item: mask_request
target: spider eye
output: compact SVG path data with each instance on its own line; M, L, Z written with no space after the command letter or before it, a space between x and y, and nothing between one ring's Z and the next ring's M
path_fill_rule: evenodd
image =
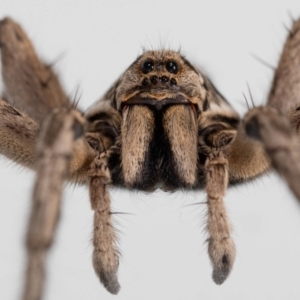
M152 71L153 71L154 67L154 62L151 60L149 59L145 61L142 64L141 69L144 74L146 74Z
M166 64L166 68L169 73L176 74L178 71L178 66L176 62L172 60L168 61Z

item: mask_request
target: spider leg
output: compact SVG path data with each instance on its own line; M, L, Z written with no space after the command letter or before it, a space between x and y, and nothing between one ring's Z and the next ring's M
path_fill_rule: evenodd
M31 42L26 35L20 26L10 18L5 18L0 23L0 42L2 66L2 74L5 87L4 96L5 100L25 113L37 122L41 122L49 112L55 108L71 106L62 88L56 75L52 70L50 65L46 65L40 61Z
M300 188L299 184L300 172L300 151L299 136L296 135L288 119L274 108L267 106L265 107L259 107L250 111L245 117L244 120L246 129L249 135L261 141L271 161L272 165L275 169L287 182L290 188L298 199L300 200Z
M18 163L30 168L35 169L37 159L35 151L35 147L39 126L48 114L55 108L66 108L71 109L72 105L66 97L57 77L49 66L40 61L31 42L20 26L10 18L5 18L0 23L0 43L2 67L2 73L4 85L4 95L5 101L0 100L0 136L1 140L0 149L0 153ZM95 154L85 139L77 139L73 145L72 159L70 165L68 175L71 180L82 183L86 181L86 172L94 158Z
M31 169L36 170L37 168L37 162L38 158L35 150L35 146L38 139L38 135L40 128L39 124L21 111L15 108L5 101L0 99L0 153L15 162ZM72 146L73 147L71 160L69 166L68 175L68 179L74 182L81 183L86 183L86 173L95 157L95 152L89 145L85 138L80 138L75 140Z
M83 119L79 111L63 109L65 110L56 110L47 117L42 126L37 144L37 158L38 156L36 180L34 187L32 208L27 235L27 251L28 255L26 277L23 300L41 299L43 290L45 271L45 260L47 252L52 243L59 215L62 191L65 179L67 177L69 164L72 156L73 144L74 139L78 138L76 129L82 127L83 123Z
M274 107L280 111L284 114L289 114L290 111L294 110L296 106L300 104L300 59L299 61L300 53L300 19L294 22L286 40L281 56L278 66L275 72L273 81L268 100L267 105Z
M223 199L228 185L228 162L222 150L217 150L217 149L210 152L205 162L206 180L206 186L208 209L207 231L209 235L208 242L208 251L213 267L213 280L218 284L222 284L229 274L233 265L235 257L235 246L233 240L230 235L231 231L231 226L226 211Z
M238 129L240 126L240 119L238 115L225 99L219 94L212 84L208 80L207 85L210 99L210 109L202 113L198 118L199 132L199 137L198 141L199 149L199 153L205 153L204 173L206 185L207 201L208 208L207 215L208 252L213 268L212 277L215 283L220 285L225 281L232 269L235 258L235 245L231 235L231 225L225 208L224 198L229 182L229 171L228 150L235 141L237 137Z
M229 180L230 184L241 183L248 180L254 179L260 176L268 171L270 167L270 160L264 149L263 145L258 141L251 138L247 135L243 126L240 126L237 132L237 135L234 141L227 147L226 152L227 157L229 165Z
M10 105L6 102L0 99L0 137L1 141L0 146L0 153L4 155L8 158L24 166L34 169L36 164L35 145L39 128L39 125L32 119Z
M93 243L94 247L93 258L93 263L96 274L99 276L100 280L109 292L113 294L117 294L120 288L117 277L117 272L119 263L118 252L116 248L116 235L112 223L111 216L109 192L107 186L111 182L110 173L107 164L107 156L106 151L98 155L93 162L89 171L89 190L92 209L94 210L94 228Z
M287 182L296 197L300 200L300 189L298 181L300 177L300 148L299 139L300 111L299 111L300 97L300 20L294 22L288 36L281 56L280 61L275 73L271 90L268 99L267 106L255 108L248 112L244 119L244 126L248 135L261 141L265 151L269 157L274 168Z

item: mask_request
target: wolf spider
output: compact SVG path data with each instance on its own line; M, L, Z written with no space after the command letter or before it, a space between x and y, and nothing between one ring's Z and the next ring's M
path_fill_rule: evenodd
M0 104L0 153L23 166L33 169L37 173L34 187L32 209L28 229L26 246L28 255L25 285L23 300L41 299L44 283L46 254L51 245L57 224L64 180L88 185L91 205L94 212L93 263L96 274L109 292L116 294L120 288L117 277L119 260L115 234L111 218L110 201L108 189L109 185L150 192L159 188L166 191L199 189L204 188L207 194L208 212L207 216L208 252L213 268L212 280L221 285L231 272L235 257L235 246L231 236L231 228L223 201L228 184L240 183L255 178L264 173L272 166L285 178L296 197L300 200L300 191L297 179L300 174L299 128L300 66L300 20L294 23L286 42L274 79L266 107L253 107L242 120L232 107L216 89L209 79L205 76L178 52L168 50L146 51L133 62L102 98L84 114L67 98L54 72L39 60L31 43L19 25L8 17L0 22L0 42L2 61L2 69L5 91Z

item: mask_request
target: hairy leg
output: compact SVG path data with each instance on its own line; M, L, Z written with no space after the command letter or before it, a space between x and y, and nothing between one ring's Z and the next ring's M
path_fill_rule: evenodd
M230 273L235 259L235 245L230 235L231 231L231 226L227 216L226 210L223 199L228 185L228 162L223 152L219 150L215 150L210 153L206 161L205 167L206 173L206 186L208 209L208 213L207 230L209 235L208 242L208 250L209 256L213 265L213 280L218 284L222 284Z
M13 107L6 102L0 99L0 141L1 139L0 148L0 153L10 159L22 165L30 168L35 169L36 165L35 145L39 129L39 126L36 122L26 115Z
M225 101L220 99L221 95L218 94L219 102L224 101L223 105L211 105L212 110L203 113L198 121L199 125L199 137L198 141L199 147L199 153L206 153L206 158L204 168L206 187L208 211L207 216L208 248L208 252L213 268L212 278L216 284L222 284L228 276L233 266L235 258L235 245L231 235L231 225L226 210L224 199L229 180L229 166L227 156L228 149L234 143L239 127L240 120L237 114ZM216 99L215 104L219 103Z
M120 288L117 278L117 272L119 263L118 252L116 245L116 236L111 219L110 200L108 188L107 186L111 181L109 170L107 166L107 157L106 152L103 152L97 156L91 166L89 173L89 189L91 204L94 211L94 230L93 243L94 247L93 258L93 264L96 273L99 277L101 281L110 293L117 294Z
M277 109L283 113L283 114L288 115L290 111L293 111L297 104L299 107L300 101L300 33L300 19L293 23L291 30L290 30L283 49L279 63L274 75L274 77L267 104L268 105Z
M23 297L24 300L41 299L42 295L45 272L45 260L47 252L52 243L59 215L62 190L68 171L68 167L71 159L74 139L78 138L76 130L77 126L83 126L83 119L79 112L75 111L61 110L54 112L48 116L42 126L37 145L37 154L38 158L36 180L34 188L32 209L29 224L27 236L27 246L28 260L24 292Z
M287 182L289 186L297 198L300 200L300 187L299 183L300 173L300 149L299 138L295 133L288 119L272 107L267 106L265 107L259 107L252 110L246 115L244 120L247 132L251 136L261 141L267 154L270 158L272 165L275 169ZM298 112L298 123L300 119L300 115Z
M270 147L262 144L266 142L261 143L247 137L244 130L245 126L248 126L248 134L259 136L258 129L255 131L254 123L260 124L260 126L268 126L269 131L274 124L273 132L269 132L274 138L281 134L279 127L275 128L275 122L279 125L280 120L274 120L282 117L278 114L275 118L276 113L270 109L269 115L266 108L257 108L249 112L245 118L244 127L241 127L235 141L228 150L228 156L230 171L230 181L237 182L253 178L267 171L272 159L272 165L276 164L276 169L283 168L284 161L283 159L280 167L280 162L274 163L271 152L274 153L275 149L265 152L265 147ZM290 120L292 127L298 131L300 120L298 116L298 110L300 102L300 19L292 24L293 25L289 33L281 55L280 61L276 70L268 99L267 106L272 107L278 110ZM262 125L262 117L266 123L269 117L269 124ZM251 117L259 118L254 121ZM290 140L291 145L295 143ZM286 124L282 126L286 129ZM260 118L257 114L261 114ZM247 125L251 121L252 124ZM287 135L285 139L287 142Z
M57 77L52 70L50 66L46 65L40 61L35 51L31 42L19 25L9 18L5 18L0 23L0 44L2 64L2 72L5 89L5 99L11 104L24 112L37 122L41 122L49 112L55 108L71 106L61 86Z
M229 183L238 183L253 179L265 173L269 170L270 166L270 160L264 149L263 145L259 141L252 139L247 135L243 126L240 126L237 133L235 140L229 145L225 151L228 160L229 166Z
M33 120L21 111L15 108L6 102L0 99L0 153L15 162L31 169L36 170L38 157L36 153L36 144L40 128L36 121ZM72 182L85 183L87 178L86 173L95 157L95 152L89 145L85 138L78 139L72 144L73 150L68 172L68 177Z
M300 178L300 149L299 140L300 110L299 111L300 100L300 19L293 24L288 36L277 68L275 74L271 90L268 99L267 106L252 109L244 118L244 125L248 135L261 141L263 146L271 161L274 168L287 182L296 197L300 200L300 191L298 179Z
M5 99L7 102L0 100L0 136L1 140L0 149L0 153L6 156L16 162L30 168L35 169L37 159L35 151L35 146L39 129L39 125L52 110L56 108L71 108L71 105L62 88L57 77L49 66L40 61L31 42L19 25L11 19L5 18L0 23L0 44L2 64L2 72L5 90ZM73 153L68 174L70 179L77 182L86 182L86 172L94 158L95 153L84 139L77 139L73 145Z

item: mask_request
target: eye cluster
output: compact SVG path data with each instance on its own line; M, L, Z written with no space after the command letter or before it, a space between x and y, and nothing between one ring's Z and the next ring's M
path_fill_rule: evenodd
M147 74L153 71L154 70L154 66L155 64L153 60L152 59L148 59L144 61L141 66L141 69L144 74ZM173 60L170 60L165 63L165 67L168 72L172 74L177 74L179 69L178 66L177 62Z

